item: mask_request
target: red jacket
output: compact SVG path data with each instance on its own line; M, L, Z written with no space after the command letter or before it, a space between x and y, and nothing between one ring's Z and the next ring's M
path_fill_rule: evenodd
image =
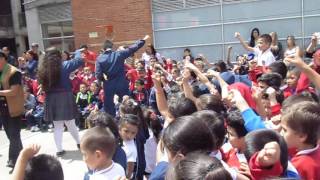
M85 59L91 61L96 61L97 56L96 53L95 53L91 51L87 51L89 52L85 53ZM89 67L91 70L91 72L95 72L95 64L93 64L86 62L85 65L85 67Z
M298 171L302 179L309 180L319 180L320 178L320 149L319 144L316 148L312 149L305 150L303 151L299 151L291 160L292 163Z

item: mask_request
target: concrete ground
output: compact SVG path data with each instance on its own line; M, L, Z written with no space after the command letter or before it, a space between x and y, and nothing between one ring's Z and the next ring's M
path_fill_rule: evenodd
M67 152L64 156L59 159L63 167L65 180L82 180L84 174L87 170L85 163L82 160L82 156L80 152L77 148L76 143L73 139L69 132L64 132L63 137L63 148ZM55 149L55 145L53 136L53 132L31 132L23 129L21 132L21 138L24 146L32 143L36 143L41 145L41 149L39 153L44 153L48 154L55 155L56 150ZM4 131L5 130L0 130L0 180L10 180L11 175L9 174L10 168L6 167L6 163L8 159L8 154L9 142ZM80 137L84 133L80 131Z

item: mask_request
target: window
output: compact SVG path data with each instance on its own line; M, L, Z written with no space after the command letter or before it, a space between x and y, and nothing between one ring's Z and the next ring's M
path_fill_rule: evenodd
M64 22L60 22L48 23L42 24L42 32L43 36L44 46L46 48L53 46L54 46L61 50L65 50L70 52L75 50L74 41L74 37L72 27L72 22L70 21L62 21Z

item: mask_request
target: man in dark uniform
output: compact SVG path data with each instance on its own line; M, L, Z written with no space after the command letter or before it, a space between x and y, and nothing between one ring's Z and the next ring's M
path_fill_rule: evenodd
M142 48L149 36L147 34L143 40L139 40L133 45L124 50L118 51L112 51L113 44L110 40L106 40L103 47L104 51L97 59L96 66L96 75L97 79L103 82L104 92L104 110L108 113L113 116L116 114L115 105L113 101L114 95L118 95L120 99L125 95L129 95L129 83L127 79L126 80L125 69L124 64L125 60L141 48Z
M10 142L9 151L9 158L7 166L12 168L14 167L19 154L22 148L22 144L20 135L21 125L21 116L24 111L24 97L22 85L21 81L22 77L21 72L16 68L8 63L6 54L0 51L0 118L3 124L4 129L7 136Z

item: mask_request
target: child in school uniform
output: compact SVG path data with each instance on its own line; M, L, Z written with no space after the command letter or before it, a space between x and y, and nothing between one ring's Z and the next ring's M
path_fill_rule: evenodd
M89 175L89 180L110 179L114 179L118 177L125 177L125 172L122 166L117 163L113 162L112 158L115 152L116 148L116 139L114 135L109 128L97 127L93 127L95 128L88 129L82 138L80 146L82 155L85 162L91 171L93 169L93 173Z
M289 149L297 149L296 153L291 155L291 161L292 163L298 171L302 179L320 179L320 164L319 166L320 158L320 147L318 143L319 138L320 124L320 104L313 102L299 102L301 103L293 104L290 108L286 108L282 114L281 120L282 132L284 138L287 144Z

